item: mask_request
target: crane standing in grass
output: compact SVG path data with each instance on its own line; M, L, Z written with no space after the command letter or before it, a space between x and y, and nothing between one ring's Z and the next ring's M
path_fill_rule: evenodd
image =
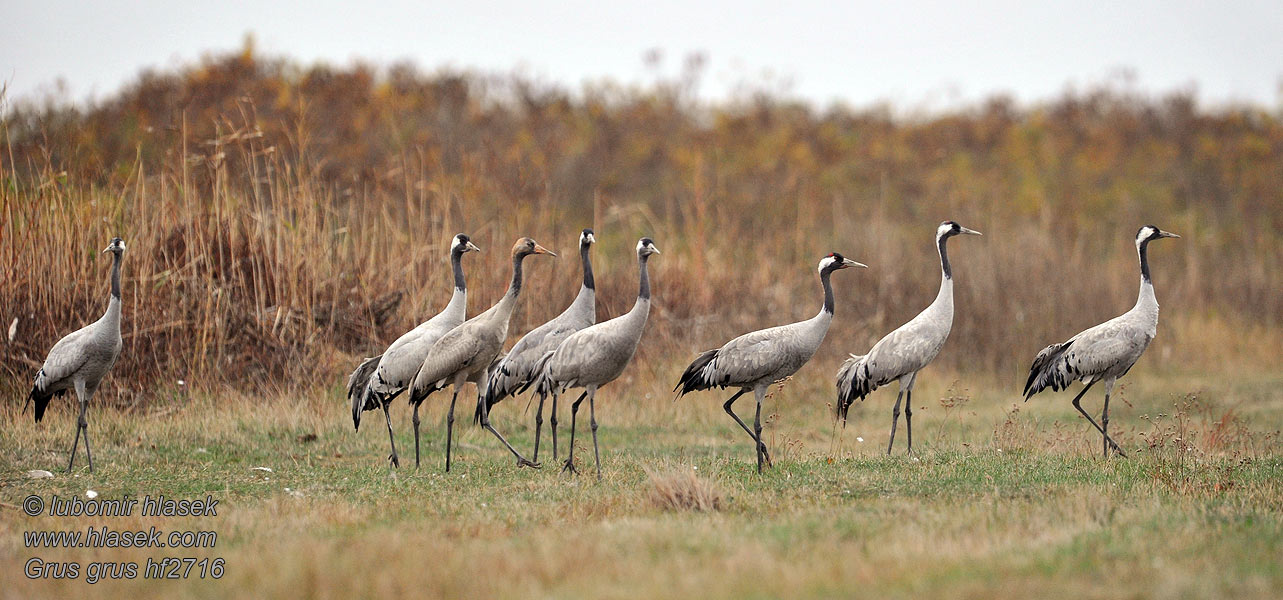
M486 386L484 401L478 404L476 418L479 423L489 412L491 408L505 397L522 393L536 383L539 373L537 369L545 355L554 350L570 335L594 324L596 320L595 297L595 285L589 250L596 240L592 229L584 229L578 241L583 273L583 281L578 294L570 306L558 316L531 331L521 338L495 367ZM537 464L543 418L543 410L546 394L539 394L534 449L531 460ZM557 457L556 429L557 423L557 409L554 396L551 419L554 461Z
M824 339L832 321L835 305L830 276L834 271L854 267L868 268L863 264L851 260L832 252L819 262L818 269L824 296L822 307L818 314L809 320L752 332L733 339L720 348L703 352L685 369L674 391L680 391L679 397L692 391L739 386L740 390L724 403L724 409L755 441L758 473L762 471L763 463L770 463L769 452L761 438L761 409L766 390L771 384L795 373L810 360ZM732 405L740 396L752 390L756 400L755 422L752 431L733 410Z
M420 449L418 408L429 395L453 384L453 393L447 419L446 472L450 471L454 410L460 388L468 381L476 383L478 390L478 402L483 401L485 383L488 371L501 351L507 336L508 326L522 286L522 265L525 258L533 254L555 255L527 237L518 240L512 250L512 278L508 291L494 306L446 333L430 347L410 387L409 401L414 407L413 421L416 446L416 469L419 464ZM490 425L484 413L481 424L498 438L516 457L520 466L539 466L525 458Z
M76 434L70 454L68 472L73 468L75 455L80 439L83 435L89 469L93 473L93 461L88 436L87 407L101 381L117 360L122 347L120 270L126 246L121 238L115 237L102 252L113 254L110 296L105 314L98 320L60 339L50 351L41 369L37 374L27 402L34 402L34 418L37 423L41 421L51 398L73 389L80 403Z
M595 458L598 480L601 476L597 432L598 426L595 416L595 395L598 389L619 377L630 362L638 346L648 318L651 297L647 266L649 257L661 253L648 236L639 240L636 249L639 267L639 292L632 309L626 314L583 329L570 335L552 352L547 354L539 367L541 377L538 392L553 394L554 407L557 395L575 387L582 387L586 389L572 405L571 440L563 470L578 473L573 463L576 415L580 405L586 396L590 404L590 422L593 438Z
M450 254L454 283L453 294L448 304L441 312L398 338L380 355L365 360L349 377L347 392L351 402L354 428L359 429L362 412L382 407L387 425L391 447L389 460L393 467L400 467L388 409L391 402L407 388L421 365L429 348L446 333L464 322L466 315L467 293L465 279L461 264L464 253L481 251L467 235L460 233L453 237Z
M843 363L837 374L838 415L844 423L851 404L857 399L861 400L879 387L898 380L900 388L893 410L893 419L887 453L890 454L900 413L901 400L905 400L905 413L908 453L912 453L911 396L917 373L937 356L950 333L954 314L952 273L945 242L951 237L960 234L983 235L951 221L945 221L938 226L936 240L942 271L942 279L937 297L932 304L907 323L884 337L864 356L853 355Z
M1053 344L1040 351L1034 359L1024 389L1025 400L1048 387L1057 392L1066 388L1074 381L1082 380L1087 385L1072 399L1072 404L1103 436L1103 454L1107 458L1111 448L1121 456L1127 456L1107 433L1109 421L1108 411L1110 397L1117 378L1126 374L1155 337L1159 312L1147 260L1147 246L1149 242L1164 238L1180 238L1176 234L1163 231L1152 225L1139 228L1134 242L1139 256L1141 279L1137 301L1132 309L1121 315L1078 334L1063 343ZM1097 424L1080 405L1081 398L1097 381L1103 381L1105 392L1101 423Z

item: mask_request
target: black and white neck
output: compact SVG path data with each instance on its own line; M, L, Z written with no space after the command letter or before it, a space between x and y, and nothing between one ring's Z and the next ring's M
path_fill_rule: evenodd
M831 253L819 262L818 269L824 294L824 301L820 311L815 318L826 323L831 320L835 307L835 301L830 279L832 273L837 270L854 267L867 267L862 264L846 258L838 253Z
M649 255L639 255L638 259L639 269L639 289L637 301L640 302L644 301L649 302L651 296L647 265L648 261Z
M947 251L947 242L948 238L956 234L947 223L941 225L938 229L936 238L936 242L942 271L942 277L946 280L951 280L952 273Z
M457 236L450 255L453 274L454 288L456 292L466 292L466 283L461 263L462 256L467 252L466 246L460 242Z
M595 290L595 284L590 255L590 248L595 241L595 237L591 229L585 229L581 234L579 249L581 259L583 274L583 278L582 287L588 290Z
M650 286L647 266L649 257L653 254L660 254L658 249L650 238L642 238L637 245L637 250L639 270L639 293L633 310L643 309L648 310L651 296Z
M821 260L818 267L823 293L823 302L820 313L816 316L827 316L831 317L834 313L835 307L835 301L830 278L832 273L840 268L842 263L840 255L835 254L831 254Z
M114 238L109 245L103 252L111 252L113 261L110 279L110 296L107 308L102 319L112 324L115 331L119 331L119 325L122 301L121 296L121 267L126 246L121 238Z
M1140 227L1135 240L1140 265L1141 279L1137 302L1137 306L1150 305L1157 307L1157 303L1155 295L1148 262L1148 245L1151 241L1165 237L1180 237L1173 234L1165 232L1151 225Z

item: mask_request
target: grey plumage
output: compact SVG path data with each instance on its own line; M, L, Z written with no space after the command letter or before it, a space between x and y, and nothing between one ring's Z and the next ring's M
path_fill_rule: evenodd
M453 413L459 390L467 382L474 382L478 388L478 402L482 401L487 373L501 351L506 338L510 319L522 286L522 262L531 254L556 255L528 238L521 238L514 246L512 252L513 275L508 291L494 306L446 333L429 348L411 384L409 401L414 407L413 421L416 441L416 468L419 462L419 407L429 395L451 384L454 390L447 419L447 444L446 471L450 471L452 444ZM483 417L481 424L495 435L513 452L521 465L536 466L516 451Z
M467 289L461 262L463 254L481 251L466 234L459 233L452 239L450 250L453 282L453 294L447 306L439 313L398 338L381 355L365 359L349 377L347 392L351 405L354 428L359 429L362 412L383 408L392 449L389 460L395 468L399 464L388 409L390 403L406 389L423 362L429 348L447 332L463 323L466 315Z
M636 249L639 269L639 293L631 310L623 315L585 328L573 333L540 360L541 377L539 390L541 394L552 393L554 416L558 396L569 389L580 387L586 390L572 406L572 439L564 469L576 473L573 463L575 424L578 407L585 397L589 400L597 473L600 479L600 468L594 400L597 389L618 378L631 361L639 344L650 311L650 289L647 265L649 257L661 253L649 237L639 239Z
M844 362L837 373L838 416L845 422L851 404L857 399L862 400L879 387L898 380L901 386L893 410L893 420L888 455L891 451L902 398L907 400L905 412L908 438L908 451L912 452L911 407L911 396L917 373L936 357L950 334L954 313L952 272L945 245L949 237L961 234L982 235L951 221L945 221L937 228L936 243L941 263L942 277L939 292L932 304L904 325L882 338L865 356L853 356Z
M1038 353L1033 362L1023 391L1026 400L1044 389L1063 390L1076 380L1087 384L1071 403L1103 435L1103 451L1106 456L1111 448L1125 457L1124 453L1108 435L1108 403L1115 381L1129 371L1156 335L1159 309L1149 272L1147 258L1147 244L1153 240L1178 236L1148 224L1138 231L1135 242L1141 268L1141 282L1136 304L1126 313L1079 333L1063 343L1052 344ZM1101 422L1097 424L1081 407L1080 400L1089 387L1100 380L1105 385L1105 399Z
M75 453L80 439L83 434L90 472L94 470L87 429L87 407L101 381L117 360L122 346L120 325L121 313L120 268L127 245L117 236L102 253L112 253L111 292L106 311L100 319L60 339L51 349L42 367L35 377L27 402L34 403L34 418L37 423L41 421L50 400L71 390L75 392L80 404L76 436L70 455L68 471L72 469Z
M569 307L556 317L530 331L515 344L503 360L498 361L489 380L483 402L478 405L475 417L479 423L483 412L488 413L492 407L506 397L523 393L535 383L539 373L537 369L545 355L557 348L560 343L575 332L592 325L596 322L595 286L589 250L596 241L592 229L583 229L579 241L579 249L583 272L583 281L577 296ZM538 441L531 461L538 461Z
M687 367L674 390L681 395L698 390L732 387L741 389L724 404L724 409L755 441L759 473L764 462L770 463L769 453L761 439L760 413L762 400L769 385L793 374L809 361L824 339L832 321L834 306L830 275L837 270L864 265L833 252L820 261L818 268L824 295L822 308L813 319L752 332L733 339L718 349L703 352ZM754 430L750 430L732 409L734 401L750 390L755 393L757 408Z

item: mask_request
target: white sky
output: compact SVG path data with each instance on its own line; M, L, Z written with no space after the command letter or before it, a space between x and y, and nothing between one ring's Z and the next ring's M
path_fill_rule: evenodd
M608 78L631 85L655 80L642 58L649 49L662 50L661 74L675 76L687 54L702 51L708 60L699 94L706 99L723 98L744 81L826 105L835 100L858 106L887 100L902 109L931 109L957 105L1003 91L1026 103L1052 97L1067 89L1120 80L1120 72L1135 73L1134 89L1155 94L1193 88L1205 104L1253 102L1270 108L1283 107L1283 6L1278 0L1213 2L1184 0L1080 2L972 0L962 2L880 1L711 2L654 0L648 2L499 0L438 2L403 0L367 4L350 0L181 2L177 0L0 1L0 80L9 84L10 99L50 90L61 77L74 99L105 97L133 78L142 66L174 67L194 62L207 52L239 49L245 33L254 32L261 52L343 65L358 57L380 63L410 58L426 70L445 65L495 72L521 71L577 89L583 82Z

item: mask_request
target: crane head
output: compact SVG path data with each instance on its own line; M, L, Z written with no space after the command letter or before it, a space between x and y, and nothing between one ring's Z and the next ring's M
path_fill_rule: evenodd
M1169 232L1164 231L1153 225L1146 225L1139 228L1136 238L1136 244L1139 245L1158 239L1165 238L1180 238L1179 235Z
M961 234L978 235L984 235L977 231L969 229L960 225L954 221L948 220L941 223L937 230L937 239Z
M843 256L839 253L834 252L829 254L820 261L818 269L821 274L841 269L856 267L867 268L867 265L848 259Z
M461 253L470 252L480 252L480 248L473 244L468 235L461 233L455 236L452 243L452 251Z
M595 238L593 230L590 228L584 228L581 233L579 244L581 248L585 248L595 243Z
M653 240L648 237L644 237L639 240L637 247L637 251L639 258L644 258L654 254L662 254L654 244Z
M106 253L110 252L117 255L125 253L126 245L121 237L114 237L106 248L101 253Z
M557 257L555 253L543 247L529 237L523 237L517 241L513 248L512 253L514 257L523 256L527 256L533 254L542 254Z

